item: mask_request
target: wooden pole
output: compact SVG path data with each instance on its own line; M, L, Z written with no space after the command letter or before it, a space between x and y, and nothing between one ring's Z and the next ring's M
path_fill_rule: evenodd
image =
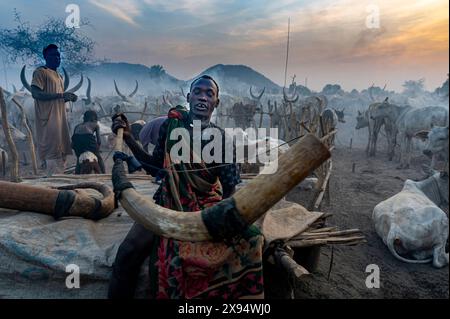
M356 173L355 172L356 163L353 163L352 166L352 173Z
M2 172L2 176L5 177L6 173L6 155L5 151L2 150L1 155L1 160Z
M144 116L148 106L148 102L146 98L145 101L144 108L141 115L140 120L143 120Z
M328 186L328 184L327 186L331 174L332 168L332 162L333 161L329 160L329 166L319 194L315 203L313 207L314 210L317 210L319 207L322 201L325 191Z
M6 139L10 150L11 158L11 179L10 177L11 182L20 182L19 171L19 156L13 138L12 138L7 118L6 104L3 93L3 90L0 86L0 107L2 123L3 128Z
M32 132L28 124L25 112L23 106L14 98L11 100L14 102L21 112L22 116L22 125L25 126L27 139L30 150L33 171L34 175L37 175L38 171L37 166L37 162L35 149L35 145L34 145Z
M352 137L350 140L350 147L348 148L352 149Z

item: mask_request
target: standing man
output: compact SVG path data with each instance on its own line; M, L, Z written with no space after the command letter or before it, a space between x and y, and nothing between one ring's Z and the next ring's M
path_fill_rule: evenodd
M43 49L43 56L46 62L45 66L38 67L34 72L31 87L31 92L35 102L36 135L38 148L38 153L41 161L45 161L47 174L60 173L64 171L66 164L66 156L72 154L69 128L66 116L65 103L69 101L76 102L77 96L73 93L64 91L63 79L57 71L61 61L60 53L56 44L50 44Z

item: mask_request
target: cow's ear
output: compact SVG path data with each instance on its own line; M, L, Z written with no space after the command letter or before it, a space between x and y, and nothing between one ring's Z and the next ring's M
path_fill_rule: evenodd
M424 130L417 132L414 136L423 140L426 140L428 137L429 131L425 130Z

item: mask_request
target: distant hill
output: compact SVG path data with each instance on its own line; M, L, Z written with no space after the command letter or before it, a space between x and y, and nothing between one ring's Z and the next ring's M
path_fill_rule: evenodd
M216 80L217 80L221 90L224 92L235 94L248 94L249 87L251 86L255 87L255 95L259 89L266 88L266 92L271 92L273 93L281 91L281 87L260 73L245 65L228 65L218 64L211 67L198 74L198 76L205 74L212 76Z

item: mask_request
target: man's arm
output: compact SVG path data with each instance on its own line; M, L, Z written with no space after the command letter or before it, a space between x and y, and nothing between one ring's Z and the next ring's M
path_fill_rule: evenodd
M32 97L37 100L49 101L51 100L64 99L65 102L69 101L73 101L74 103L77 99L77 96L73 93L69 92L59 93L49 93L45 92L36 86L32 84L31 89Z
M144 168L147 172L153 176L156 176L163 167L164 155L164 149L167 126L166 122L161 125L160 131L157 145L155 147L152 155L148 154L137 141L133 138L128 122L128 120L124 120L123 117L118 117L113 120L112 132L116 132L118 128L124 128L123 137L125 142L132 152L138 161L141 162Z

